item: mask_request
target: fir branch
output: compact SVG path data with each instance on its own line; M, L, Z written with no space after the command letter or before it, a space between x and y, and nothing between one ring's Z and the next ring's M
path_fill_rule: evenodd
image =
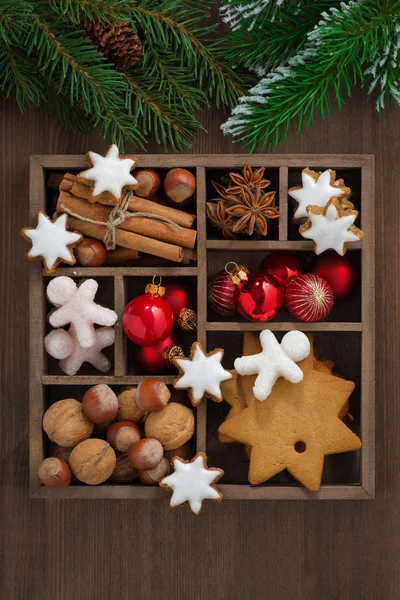
M363 82L363 65L366 61L371 64L379 55L380 47L378 41L384 37L389 23L398 16L399 0L385 0L379 4L373 0L366 0L362 3L351 1L347 4L341 4L341 11L333 7L328 14L324 13L320 22L308 35L306 47L289 61L287 67L280 67L266 76L250 91L250 95L241 99L241 103L235 108L232 115L222 127L224 132L238 136L250 146L253 152L257 147L273 149L280 142L286 139L291 122L295 124L296 133L312 123L315 111L319 111L324 119L330 113L329 89L333 89L336 102L341 106L344 102L343 93L351 94L352 88L357 80Z

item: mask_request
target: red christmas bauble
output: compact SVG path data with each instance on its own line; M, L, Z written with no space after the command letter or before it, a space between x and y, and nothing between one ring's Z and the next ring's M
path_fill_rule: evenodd
M169 304L158 294L146 293L135 298L125 308L122 319L122 325L125 333L132 342L141 346L147 346L161 342L167 338L170 334L174 325L174 316Z
M179 326L183 329L188 330L192 330L196 329L197 323L197 316L194 310L196 303L196 288L184 282L174 279L168 279L165 292L164 299L170 306Z
M186 282L174 279L168 279L165 285L166 289L164 297L165 301L169 304L175 317L178 317L182 310L186 309L190 309L194 310L196 306L195 291L196 288L190 285Z
M171 361L174 356L184 356L183 352L178 343L174 335L170 335L163 341L150 346L135 346L133 351L135 360L144 371L151 374L162 374L176 371L170 361Z
M299 259L297 257L293 252L285 251L281 251L279 252L274 252L265 257L261 263L259 268L260 272L273 275L278 282L285 287L293 277L295 277L303 273L301 268Z
M276 315L284 302L284 289L276 280L272 275L260 273L250 273L247 280L240 282L235 289L235 300L237 309L241 315L254 322L259 322L268 321Z
M334 306L334 296L330 285L321 277L314 274L303 274L291 280L286 288L285 296L286 306L290 314L295 318L304 322L315 322L325 318Z
M332 289L335 299L343 299L351 294L355 286L357 279L357 271L355 265L345 256L343 257L334 252L330 252L320 256L312 270L313 273L322 277L328 282Z
M225 317L230 317L236 315L236 306L234 297L235 295L235 286L231 281L227 272L225 270L217 273L210 281L208 287L208 301L212 308L219 314Z

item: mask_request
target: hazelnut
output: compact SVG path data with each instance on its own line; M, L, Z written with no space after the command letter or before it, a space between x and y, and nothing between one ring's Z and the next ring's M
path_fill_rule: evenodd
M136 392L136 401L140 409L147 412L160 411L165 407L169 400L171 395L169 390L165 383L155 378L150 378L142 381L139 385Z
M117 415L117 420L128 420L136 423L142 420L146 413L139 408L136 401L136 395L137 387L124 387L119 393L117 397L118 402L119 406L119 411Z
M89 485L97 485L107 480L113 473L116 463L116 455L108 442L96 438L92 438L78 444L71 453L69 461L70 467L74 475L81 481Z
M183 444L183 445L175 449L166 451L165 453L165 457L171 462L174 457L178 457L186 461L187 460L191 460L195 453L193 451L190 445L188 444Z
M155 468L159 463L163 457L164 451L161 443L157 440L153 438L143 438L136 443L130 450L128 456L130 463L139 470L150 470Z
M158 465L154 469L148 470L138 471L139 479L146 485L155 485L159 484L162 479L170 472L170 466L169 462L166 458L162 458Z
M73 447L90 437L93 431L93 425L83 412L81 403L74 399L63 399L53 404L46 412L43 419L43 428L50 440L63 447Z
M107 256L107 252L105 247L99 240L89 237L85 237L77 246L75 250L75 255L78 262L81 266L92 267L97 267L101 266L105 263Z
M150 413L145 422L145 435L159 440L163 446L165 450L171 450L179 447L186 442L193 436L195 424L193 411L182 404L171 402L162 411Z
M183 202L194 195L196 187L196 180L194 175L188 170L181 168L174 168L169 171L166 176L164 182L164 190L167 196L174 202L179 204Z
M62 447L56 444L51 442L49 446L49 448L48 453L49 457L53 457L63 459L68 465L69 459L69 457L72 450L72 448L68 448Z
M116 465L112 474L110 477L110 481L121 483L127 482L126 483L135 481L138 477L137 469L132 466L128 458L128 455L126 454L117 453L116 460Z
M129 421L122 421L115 423L108 428L106 438L108 442L112 445L114 449L120 452L125 453L129 452L133 445L139 441L141 437L140 429L133 423Z
M44 460L40 465L38 471L39 478L43 485L52 488L61 488L66 487L70 484L71 478L71 471L66 461L60 458L52 457Z
M148 198L152 196L157 192L160 187L161 182L159 174L155 171L150 169L144 169L135 171L135 177L140 186L135 189L135 195L144 198Z
M85 394L82 401L82 408L85 414L93 423L100 424L108 423L114 420L118 412L118 401L115 394L107 384L99 384L89 389Z

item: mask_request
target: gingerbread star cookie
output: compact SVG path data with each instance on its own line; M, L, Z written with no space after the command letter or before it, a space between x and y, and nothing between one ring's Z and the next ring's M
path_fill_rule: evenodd
M282 378L278 379L269 397L263 402L254 402L237 415L226 421L220 427L220 431L235 440L252 446L249 471L249 481L253 484L262 483L281 471L286 469L308 489L312 491L319 490L325 455L355 450L361 448L361 441L338 417L354 389L354 383L314 369L314 357L312 352L299 365L303 372L303 380L296 385Z
M207 499L221 501L223 497L214 484L224 475L224 471L218 468L207 468L207 458L204 452L200 452L190 461L185 461L178 457L173 457L172 462L175 472L161 480L160 486L172 492L170 503L171 508L188 503L193 512L198 515L201 512L203 501Z
M325 208L320 208L316 206L307 206L307 213L310 220L300 226L299 231L303 238L314 240L314 250L316 254L320 254L326 250L330 249L335 250L338 254L343 256L346 252L346 243L360 241L363 237L364 233L353 224L358 215L358 211L350 209L345 209L341 207L338 198L331 198Z
M72 265L76 262L72 249L83 239L82 235L76 232L67 231L67 215L63 214L52 220L47 214L40 210L37 214L37 226L34 228L25 228L21 229L21 235L33 245L27 254L28 260L42 259L46 274L52 274L60 262Z
M123 191L132 190L138 187L139 183L131 173L131 171L137 163L137 159L134 157L121 156L117 147L114 143L109 148L105 156L96 153L91 151L87 154L88 163L90 168L78 174L76 178L76 182L86 187L90 186L90 193L85 196L91 202L99 202L104 204L117 205L121 203Z
M324 208L331 197L346 199L351 195L351 189L346 187L342 179L336 180L336 175L335 171L328 169L322 173L316 172L306 167L302 172L302 186L296 186L289 189L288 192L291 197L297 201L298 205L293 218L300 218L307 217L307 206L312 205Z
M206 396L217 402L221 402L223 398L221 393L220 384L226 380L231 379L232 374L221 366L221 362L224 354L223 350L218 348L207 354L199 343L197 341L192 345L190 358L185 358L175 357L173 361L176 367L180 370L181 376L175 380L174 385L175 389L190 389L189 396L193 405L197 406L201 401Z

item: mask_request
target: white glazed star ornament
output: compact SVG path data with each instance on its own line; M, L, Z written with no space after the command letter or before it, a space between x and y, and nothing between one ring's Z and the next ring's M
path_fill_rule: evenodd
M174 385L175 389L190 389L189 396L193 405L197 406L205 396L209 396L213 400L217 402L223 401L220 386L222 382L231 378L232 374L223 368L221 363L224 353L223 349L216 349L206 355L200 343L196 342L192 345L190 358L183 358L175 357L173 362L181 372L181 376L175 380Z
M89 162L91 163L91 168L79 174L78 177L92 183L94 187L91 195L98 196L104 192L110 192L116 200L120 200L124 187L130 187L139 185L137 181L130 173L135 164L135 160L128 158L120 158L118 147L114 143L108 150L104 157L92 151L88 153Z
M252 390L256 399L263 401L271 394L274 385L279 377L283 377L292 383L299 383L303 378L303 372L295 363L305 359L310 354L310 344L309 340L305 334L299 331L291 331L284 335L280 344L273 333L269 330L263 330L260 335L260 340L262 348L261 353L237 358L234 363L234 367L239 374L243 376L258 374Z
M72 278L61 276L51 280L47 287L46 293L49 300L53 305L59 308L52 313L49 318L50 324L54 327L62 327L69 324L74 325L78 342L84 348L88 348L92 346L96 343L96 331L93 325L95 324L112 327L118 319L117 315L114 311L96 304L94 300L98 287L98 283L93 279L87 279L78 287Z
M345 209L340 207L339 202L336 198L332 198L324 209L313 206L307 207L307 212L310 220L301 226L300 225L299 231L304 238L313 240L315 245L314 249L316 254L320 254L326 250L332 249L342 256L346 253L346 242L356 242L362 239L363 235L362 231L353 224L358 214L357 210Z
M71 248L77 245L84 238L81 234L67 230L67 215L63 214L57 217L52 221L48 215L42 211L38 211L38 222L36 228L23 228L20 233L26 240L31 242L32 246L26 256L30 259L42 259L46 273L52 275L60 261L72 265L76 263L75 258Z
M224 471L218 468L207 468L207 456L200 451L189 463L184 461L178 457L173 457L173 462L174 472L161 480L160 486L172 492L170 503L170 507L175 507L183 504L188 503L192 511L198 515L201 511L203 501L207 499L221 501L223 496L217 489L214 484L223 476Z
M331 197L341 197L350 195L350 189L345 187L343 180L336 181L336 172L329 169L320 174L309 169L302 170L302 186L294 187L288 190L289 195L299 203L294 214L294 218L300 218L307 217L307 206L312 205L324 208Z

